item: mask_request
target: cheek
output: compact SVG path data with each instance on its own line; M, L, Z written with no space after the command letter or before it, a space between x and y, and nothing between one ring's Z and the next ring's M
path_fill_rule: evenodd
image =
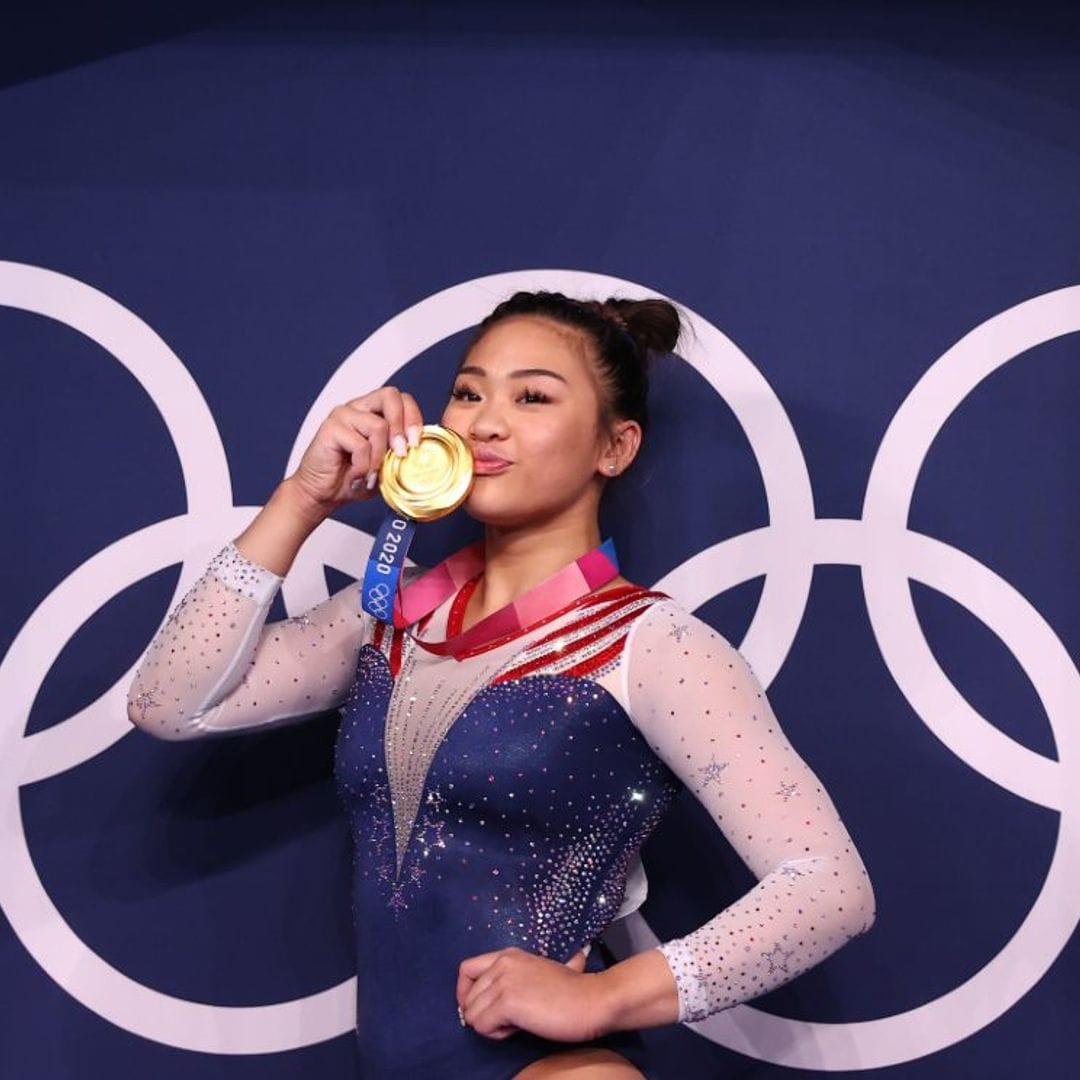
M546 473L552 476L564 477L568 474L591 471L593 443L588 428L583 422L562 419L557 423L538 424L528 432L528 444L521 447L541 478Z
M462 406L452 399L443 409L439 418L436 422L442 426L452 430L468 441L469 418ZM430 422L427 417L425 417L425 422Z

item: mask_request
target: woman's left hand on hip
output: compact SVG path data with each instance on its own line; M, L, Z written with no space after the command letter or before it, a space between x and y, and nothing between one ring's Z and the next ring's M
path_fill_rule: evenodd
M489 1038L503 1039L522 1029L552 1040L571 1042L588 1041L604 1033L601 985L594 972L585 972L586 949L579 950L565 964L513 946L468 957L460 964L456 992L460 1020Z

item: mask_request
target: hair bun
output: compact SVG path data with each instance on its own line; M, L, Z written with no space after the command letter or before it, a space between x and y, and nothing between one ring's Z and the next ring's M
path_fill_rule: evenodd
M679 339L682 325L678 309L671 302L658 298L635 300L612 297L599 304L600 311L630 335L644 359L651 353L669 353L674 351Z

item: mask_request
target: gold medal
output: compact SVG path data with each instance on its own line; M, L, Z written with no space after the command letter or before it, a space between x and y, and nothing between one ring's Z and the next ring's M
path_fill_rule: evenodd
M417 521L432 521L449 514L463 503L470 493L474 478L472 454L468 444L454 431L436 423L422 426L419 445L409 448L405 457L399 457L392 449L387 451L380 470L379 489L384 501L401 515Z

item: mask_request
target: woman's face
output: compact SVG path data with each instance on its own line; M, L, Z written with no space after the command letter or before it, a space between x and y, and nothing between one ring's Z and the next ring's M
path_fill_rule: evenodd
M598 493L594 484L604 457L604 441L599 430L600 392L583 336L573 329L537 316L511 316L496 323L471 350L459 368L441 422L467 440L476 458L476 480L465 506L471 516L486 523L508 525L547 519Z

